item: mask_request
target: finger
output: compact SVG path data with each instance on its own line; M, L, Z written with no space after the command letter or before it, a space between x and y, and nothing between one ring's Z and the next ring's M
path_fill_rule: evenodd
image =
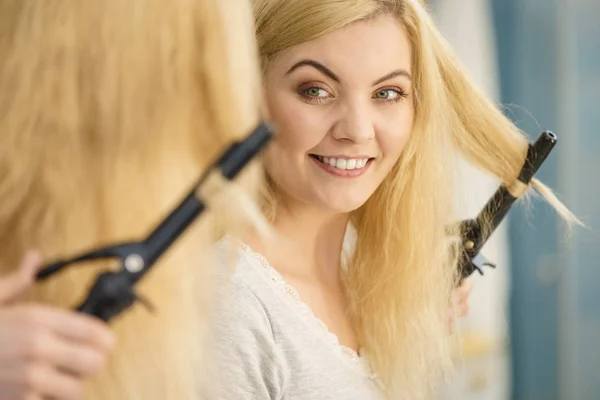
M83 397L83 383L81 379L74 376L56 371L54 376L48 376L48 382L41 390L42 397L56 400L81 400Z
M74 376L88 376L96 373L105 365L107 357L108 350L95 345L88 344L84 344L80 342L71 341L46 330L33 333L23 334L24 338L12 346L10 350L3 355L2 359L11 364L25 360L27 362L49 366Z
M470 308L467 300L455 300L457 301L453 301L451 306L448 312L449 316L453 318L461 318L467 316Z
M30 391L25 383L24 376L25 366L22 362L22 360L11 360L8 362L4 362L0 363L0 399L29 399L42 400L42 398Z
M460 302L461 297L459 289L455 289L451 294L450 301L450 306L453 310L454 309L457 307Z
M107 349L101 349L96 346L85 345L80 343L72 342L56 339L49 350L48 355L48 360L58 369L75 376L89 376L97 373L106 363L107 357Z
M77 378L61 372L47 365L40 365L22 364L17 368L12 369L10 378L20 390L23 396L18 398L26 398L66 400L78 400L82 398L83 385L81 380Z
M460 316L463 317L467 316L469 314L470 308L468 302L464 301L466 302L462 302L460 306Z
M106 323L96 318L80 313L65 313L60 320L57 319L52 327L55 332L67 339L80 342L84 344L88 344L93 345L105 350L111 350L114 346L115 339L113 334Z
M0 279L0 305L9 303L14 301L30 287L33 282L35 273L39 268L42 262L41 257L35 252L30 251L26 254L17 270L5 277Z
M452 307L458 307L460 303L464 301L468 301L472 289L472 285L470 281L465 280L459 287L452 291L450 300Z
M470 279L468 278L467 278L463 280L459 288L460 293L467 298L470 293L471 293L472 289L472 283Z
M458 319L462 318L468 315L469 311L469 307L468 302L462 301L455 304L451 312L452 312L452 317Z
M27 327L28 331L12 332L17 334L6 337L0 337L0 385L1 389L7 370L13 370L16 365L24 363L49 366L74 376L83 377L95 374L106 364L108 350L93 345L70 341L45 329L34 331ZM1 346L3 341L11 346Z
M44 306L36 306L28 309L24 317L28 322L32 329L45 329L52 334L54 334L63 339L86 345L96 346L102 351L111 350L114 345L114 336L107 325L98 319L82 313Z
M446 319L447 330L448 334L452 335L455 331L457 318L456 312L452 310L448 310L447 316Z
M465 316L468 313L469 305L469 297L471 293L472 289L472 284L468 280L462 288L463 289L461 289L459 301L459 306L462 308L461 313L464 313Z

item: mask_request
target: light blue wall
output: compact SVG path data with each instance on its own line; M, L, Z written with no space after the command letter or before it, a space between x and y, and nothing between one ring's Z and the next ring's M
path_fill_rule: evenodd
M600 399L600 99L600 0L492 0L498 37L502 84L502 102L516 105L509 114L527 132L534 137L543 129L553 130L559 136L559 144L539 174L595 232L576 230L572 240L564 240L562 227L551 210L537 202L534 211L514 210L511 214L511 258L512 262L511 323L514 399Z
M573 17L575 57L577 102L573 112L577 126L577 151L573 152L571 172L574 178L576 194L574 200L578 211L595 232L593 236L586 231L577 236L577 245L571 259L578 268L574 272L574 284L577 289L576 304L578 324L575 334L576 347L578 352L577 367L574 377L581 399L600 399L600 244L598 238L600 234L600 23L600 1L596 0L580 1L575 1Z

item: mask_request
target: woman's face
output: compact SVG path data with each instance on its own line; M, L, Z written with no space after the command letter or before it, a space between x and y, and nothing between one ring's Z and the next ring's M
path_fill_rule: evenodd
M297 202L336 212L348 212L358 208L367 201L397 161L412 129L414 113L411 74L411 46L404 28L392 15L383 15L370 20L358 22L313 40L285 50L270 64L266 74L265 91L271 119L278 130L278 137L265 155L266 168L285 202Z

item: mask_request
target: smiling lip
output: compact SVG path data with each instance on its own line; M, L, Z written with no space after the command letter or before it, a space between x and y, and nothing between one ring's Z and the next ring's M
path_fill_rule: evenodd
M350 156L342 155L326 155L328 156L314 154L312 155L316 155L320 157L331 158L337 158L335 159L342 158L347 160L354 159L368 159L373 158L365 155Z
M312 156L309 156L317 166L332 175L339 177L349 178L353 178L358 177L364 174L369 168L373 160L373 158L366 157L362 156L356 157L343 157L346 159L364 159L368 158L367 164L363 167L349 170L337 168L323 162Z

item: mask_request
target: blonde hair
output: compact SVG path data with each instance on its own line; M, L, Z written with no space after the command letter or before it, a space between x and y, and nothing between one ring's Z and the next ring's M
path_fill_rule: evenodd
M66 257L100 246L124 240L141 239L180 201L210 162L233 140L247 135L259 122L260 72L254 39L250 6L246 1L227 1L235 10L236 24L226 23L218 0L158 0L136 1L110 0L0 0L0 213L0 274L13 266L27 249L38 248L47 260ZM111 323L118 341L107 369L88 383L85 399L189 399L198 397L204 355L202 351L208 308L204 252L210 236L211 217L202 215L202 222L196 224L179 240L135 290L155 306L154 314L137 305ZM72 268L35 287L30 300L71 308L81 302L94 278L106 265L92 265ZM243 183L250 188L258 186L259 164L244 173Z
M453 161L449 152L453 147L477 166L508 185L514 182L524 162L528 140L507 117L472 84L446 42L435 27L423 4L413 0L253 0L258 41L264 69L284 50L359 21L390 13L396 15L406 30L413 47L413 81L415 97L415 119L413 131L399 160L370 199L350 216L359 236L346 278L347 289L351 299L351 315L357 328L359 339L390 398L431 398L435 386L452 366L450 344L444 317L452 290L457 282L457 248L448 245L447 226L453 222ZM578 222L542 183L535 180L531 183L568 222ZM275 213L276 200L272 188L267 188L265 201L267 214Z

